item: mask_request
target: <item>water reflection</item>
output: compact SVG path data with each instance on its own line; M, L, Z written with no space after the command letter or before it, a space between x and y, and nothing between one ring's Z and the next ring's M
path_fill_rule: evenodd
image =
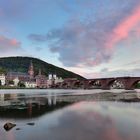
M35 97L33 96L29 96L25 94L0 94L0 118L22 118L37 117L42 115L46 113L63 107L70 104L71 103L63 102L57 102L57 96L45 95L47 96L36 95Z
M119 103L107 102L103 103L89 102L82 102L84 103L79 103L72 106L61 111L61 115L56 115L55 118L59 122L54 125L51 125L48 127L44 125L44 126L47 130L45 133L42 128L42 131L37 134L36 133L32 135L30 140L33 139L38 139L43 140L47 139L54 140L86 140L104 140L102 139L109 140L136 140L140 139L140 120L139 122L140 113L139 109L140 105L135 105L139 108L134 108L127 104ZM138 118L135 117L137 116Z
M0 140L47 140L45 139L54 140L101 140L105 139L110 140L140 140L140 120L139 122L140 114L140 103L131 103L109 102L82 102L73 104L65 102L58 102L57 96L45 95L38 95L32 96L25 94L1 94L0 97ZM17 124L14 128L7 132L3 129L3 125L8 121Z

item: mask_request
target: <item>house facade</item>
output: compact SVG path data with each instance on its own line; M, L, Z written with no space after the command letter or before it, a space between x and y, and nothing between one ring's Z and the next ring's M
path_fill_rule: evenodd
M4 86L6 82L6 78L5 74L0 74L0 85Z

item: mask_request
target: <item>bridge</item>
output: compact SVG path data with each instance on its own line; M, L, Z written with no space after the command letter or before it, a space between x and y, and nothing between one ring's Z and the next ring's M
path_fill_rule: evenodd
M140 81L140 77L114 77L112 78L100 78L84 80L78 80L74 79L64 80L64 82L56 84L55 86L56 88L71 89L78 89L76 88L85 89L93 89L95 88L108 90L112 88L120 88L128 90L131 90L135 88L136 84Z

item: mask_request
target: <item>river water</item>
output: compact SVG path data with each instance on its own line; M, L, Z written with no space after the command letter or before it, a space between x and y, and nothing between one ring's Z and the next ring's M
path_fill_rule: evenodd
M57 96L68 95L93 94L99 92L106 92L102 90L0 90L0 140L140 140L140 103L134 103L112 102L79 102L75 103L69 102L63 102L57 101ZM11 122L17 125L8 131L6 131L3 127L6 122ZM109 92L122 92L125 90L113 90ZM139 90L136 91L139 92Z

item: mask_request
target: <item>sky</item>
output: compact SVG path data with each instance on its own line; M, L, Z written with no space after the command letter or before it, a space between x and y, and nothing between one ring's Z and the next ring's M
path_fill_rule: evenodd
M140 76L140 0L29 0L0 0L0 57L17 56L26 56L35 57L55 65L77 73L87 78L113 77L124 76Z

